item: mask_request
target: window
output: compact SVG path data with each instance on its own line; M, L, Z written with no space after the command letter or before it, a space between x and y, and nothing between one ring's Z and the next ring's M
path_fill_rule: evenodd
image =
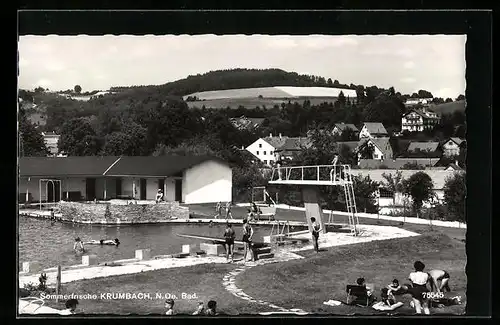
M273 151L270 151L270 155L273 155Z
M256 155L259 155L259 151L256 151Z
M263 151L263 155L266 155L266 151Z
M262 148L262 144L259 144L259 148Z
M264 160L264 164L267 164L267 160Z

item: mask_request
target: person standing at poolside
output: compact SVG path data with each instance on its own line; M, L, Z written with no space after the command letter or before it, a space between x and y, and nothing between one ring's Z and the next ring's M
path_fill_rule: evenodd
M339 157L338 154L335 154L333 159L331 163L332 163L333 167L331 171L332 175L333 173L332 177L333 181L336 181L337 175L340 172L337 169L338 161Z
M231 202L227 202L226 205L226 219L229 219L229 216L232 220L233 219L231 211L232 204Z
M213 217L216 219L219 217L221 217L222 207L222 203L220 200L216 205L216 215Z
M310 218L312 224L311 225L311 230L313 241L314 250L318 253L319 251L319 247L318 243L319 235L322 230L321 225L315 221L317 220L313 217Z
M83 243L79 237L78 236L75 240L73 248L76 252L84 252L85 250Z
M246 262L247 252L250 251L251 259L251 261L255 261L254 254L253 256L252 244L253 230L247 219L243 219L243 236L242 240L244 243L244 254L243 261Z
M225 242L226 254L226 258L229 263L229 261L233 262L233 255L234 245L235 233L230 223L227 223L227 226L224 233ZM231 259L228 258L231 257Z

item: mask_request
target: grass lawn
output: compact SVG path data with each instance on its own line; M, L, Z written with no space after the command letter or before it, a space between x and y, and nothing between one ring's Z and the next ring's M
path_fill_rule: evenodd
M465 303L466 282L465 267L466 261L465 244L435 231L426 233L421 236L329 248L318 254L312 251L300 252L307 259L295 260L278 264L270 264L253 268L241 274L236 280L236 285L251 296L268 301L285 308L300 308L313 313L342 314L376 314L381 313L369 308L343 305L335 307L323 305L323 302L331 299L345 301L346 297L345 290L347 284L355 284L357 277L364 277L368 283L375 285L375 294L379 298L380 290L396 278L402 283L407 283L408 274L413 271L414 260L422 260L426 265L426 270L437 268L446 270L451 274L450 286L452 290L447 296L461 295ZM459 314L465 312L465 304L438 309L431 309L432 314L444 313ZM395 311L402 314L413 314L413 310L407 304ZM411 298L407 295L398 298L405 302L409 302Z
M264 300L285 308L299 308L313 313L324 314L380 314L373 309L342 305L337 307L325 306L322 302L332 299L345 301L345 285L354 283L357 277L364 276L367 282L375 285L375 294L379 297L381 288L390 283L393 278L398 278L401 283L406 283L414 261L420 258L426 265L426 269L441 268L448 271L451 275L450 286L453 292L446 294L451 296L460 295L465 303L466 280L465 271L466 257L464 243L450 238L438 231L428 231L421 236L334 247L317 254L312 251L299 252L305 259L254 267L236 276L236 285L246 293L254 298ZM79 308L86 314L94 313L131 314L160 314L164 312L164 297L156 299L156 293L171 293L177 296L175 307L177 313L191 313L196 309L198 301L217 300L219 312L232 315L243 314L253 314L263 311L273 311L268 307L245 301L234 296L222 287L222 276L238 266L225 264L210 264L181 268L152 271L131 275L125 275L99 279L84 280L63 285L63 293L90 294L130 292L131 293L150 293L152 300L80 300ZM465 309L465 304L439 309L432 309L431 313L462 314ZM407 304L396 311L401 314L413 314L413 310ZM196 293L196 299L180 299L182 293ZM48 300L45 304L63 310L63 304ZM403 296L399 298L408 303L409 297Z
M212 299L217 301L219 311L226 314L253 313L264 311L270 311L268 307L252 304L237 298L222 287L222 279L225 274L236 267L235 265L223 264L208 264L183 268L179 268L151 271L135 274L85 280L63 284L63 294L87 294L114 293L151 293L151 300L128 300L124 299L116 300L79 300L78 310L86 314L164 314L165 310L164 306L165 298L156 298L156 293L164 294L168 293L177 295L174 308L176 312L190 314L196 310L199 301L207 302ZM60 309L64 309L64 302L57 303L53 300L46 300L46 305ZM197 299L181 299L182 292L190 294L196 293Z

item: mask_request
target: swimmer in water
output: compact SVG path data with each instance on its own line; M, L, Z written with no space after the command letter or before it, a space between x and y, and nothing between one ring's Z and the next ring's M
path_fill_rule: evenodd
M75 242L73 248L75 251L80 252L84 252L85 250L84 245L83 243L79 237L77 237L76 239L75 237Z
M97 240L92 240L88 242L85 242L85 244L94 245L113 245L118 246L120 243L119 239L115 238L114 240L103 240L105 239Z

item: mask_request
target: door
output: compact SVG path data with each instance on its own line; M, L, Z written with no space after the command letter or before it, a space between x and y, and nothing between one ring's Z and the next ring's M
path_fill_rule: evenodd
M47 202L58 202L60 199L60 193L59 182L52 181L48 181L47 184Z
M116 178L116 183L115 181L116 189L115 187L116 197L119 198L122 194L122 179L120 178Z
M182 179L176 179L175 182L175 201L182 202Z
M140 200L146 200L147 180L145 179L140 179Z
M94 178L87 178L86 181L86 200L90 201L95 199L96 197L96 179Z
M158 179L158 189L162 189L160 190L164 191L165 179Z

